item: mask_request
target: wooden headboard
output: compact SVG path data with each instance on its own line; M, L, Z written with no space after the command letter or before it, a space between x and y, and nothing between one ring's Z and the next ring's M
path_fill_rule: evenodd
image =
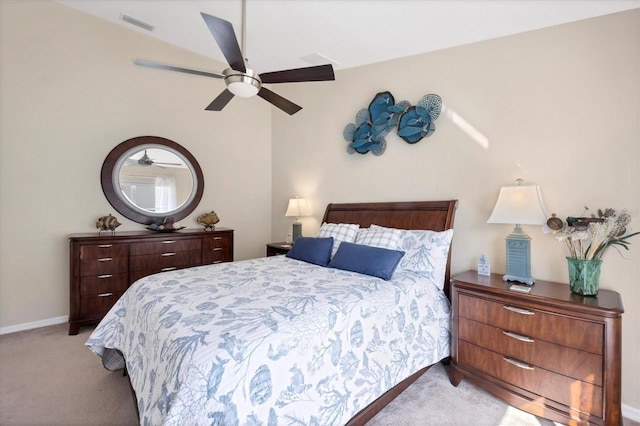
M328 205L323 218L323 222L332 223L345 223L358 224L362 227L368 227L372 224L402 229L419 229L441 231L453 228L455 212L457 205L457 200L441 201L397 202L359 203L338 204L332 203ZM445 293L449 296L449 287L451 256L450 249L446 270L444 289Z

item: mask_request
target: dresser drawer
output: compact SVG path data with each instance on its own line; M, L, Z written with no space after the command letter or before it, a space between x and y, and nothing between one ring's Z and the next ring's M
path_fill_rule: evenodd
M462 340L503 355L523 361L563 375L600 386L602 385L602 367L603 361L602 356L533 338L515 333L510 330L503 330L464 318L459 318L458 337Z
M601 324L555 314L515 304L496 302L460 293L458 312L460 317L487 324L504 330L508 330L535 338L601 355L603 351L604 330Z
M106 293L111 292L116 292L123 293L128 287L128 273L120 273L118 274L106 274L94 276L82 277L80 284L80 292L81 296Z
M110 257L125 257L128 255L127 250L127 244L118 244L106 243L104 244L95 244L81 245L79 249L80 255L80 259L92 259Z
M132 256L131 259L130 271L142 271L140 270L154 271L150 273L162 272L163 269L170 268L175 269L201 265L202 261L201 260L202 256L200 250L196 251L173 252L136 256Z
M233 260L232 245L232 240L231 235L218 235L203 239L203 264L208 264L224 262Z
M123 293L124 292L106 292L104 293L81 296L80 301L80 315L87 316L97 316L102 317L107 313Z
M82 259L80 259L80 276L87 276L122 273L126 273L128 269L128 257L121 257L103 256L105 257Z
M537 394L561 404L598 417L602 417L602 388L593 384L584 382L552 372L535 365L529 365L521 360L511 359L511 362L507 361L503 355L474 345L462 340L458 344L458 362L463 363L484 373L504 381L527 391ZM512 362L521 362L522 366L515 366Z
M201 250L202 246L201 239L182 239L174 238L176 239L166 238L168 239L150 242L132 243L130 246L130 252L131 256L135 256L166 253L175 252L184 252L188 251Z

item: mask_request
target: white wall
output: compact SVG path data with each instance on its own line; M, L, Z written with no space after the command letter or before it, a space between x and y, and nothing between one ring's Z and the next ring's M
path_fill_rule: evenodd
M291 226L291 218L283 217L288 197L298 195L307 198L313 207L313 217L303 218L303 235L315 235L327 202L342 202L459 199L452 255L452 273L475 268L481 254L487 253L494 272L505 273L504 239L513 226L486 224L501 185L513 184L520 176L530 183L540 184L548 210L563 216L583 214L583 207L629 209L633 216L632 228L640 231L640 10L636 10L365 67L337 72L336 82L284 86L281 93L305 108L293 119L274 113L272 128L273 169L272 239L283 240ZM387 136L387 151L381 156L347 154L342 132L360 108L367 107L376 93L388 90L399 100L415 103L426 93L440 94L447 109L436 122L436 133L413 146L404 142L394 133ZM606 255L600 286L620 292L626 309L623 319L623 403L640 410L640 342L637 325L640 321L640 238L635 237L624 257L613 251ZM543 235L539 227L524 226L532 239L532 268L534 277L568 283L565 246L548 235ZM454 113L487 137L487 147L455 123Z
M119 143L134 136L153 135L168 138L182 145L196 157L203 170L205 185L202 201L191 215L179 222L189 227L200 227L194 222L197 215L214 209L222 220L218 225L235 229L235 259L263 256L270 237L271 169L270 128L271 108L259 99L233 99L222 114L203 110L225 86L221 80L139 67L132 64L131 59L142 58L202 69L220 70L224 65L50 1L4 1L0 3L0 251L0 328L66 316L69 308L69 261L67 236L72 233L96 231L95 220L110 212L124 224L117 230L138 230L144 227L126 219L111 207L102 192L99 172L106 155Z

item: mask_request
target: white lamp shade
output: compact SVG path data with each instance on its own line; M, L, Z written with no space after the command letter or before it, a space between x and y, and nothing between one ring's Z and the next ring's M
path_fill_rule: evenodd
M285 216L290 217L299 217L306 216L310 215L310 210L307 203L305 199L301 198L293 198L289 200L288 207Z
M546 222L548 217L546 213L539 186L537 185L519 185L517 186L505 186L501 187L497 202L487 222L489 223L527 225L542 225Z

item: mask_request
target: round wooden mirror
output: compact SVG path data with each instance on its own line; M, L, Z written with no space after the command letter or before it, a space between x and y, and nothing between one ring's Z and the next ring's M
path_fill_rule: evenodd
M154 136L142 136L127 140L118 145L107 155L101 170L101 182L103 191L110 204L121 214L129 219L142 224L150 224L161 220L166 217L173 217L176 221L182 219L191 213L200 202L204 187L202 171L195 157L182 146L170 140Z

